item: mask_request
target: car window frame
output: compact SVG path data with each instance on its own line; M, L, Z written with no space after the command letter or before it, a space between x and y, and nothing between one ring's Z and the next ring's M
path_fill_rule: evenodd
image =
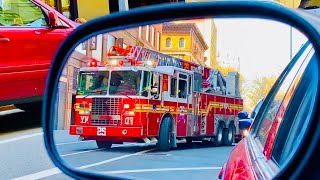
M103 30L103 32L114 30L118 30L123 27L131 27L141 25L152 22L156 22L158 23L163 20L180 19L184 18L195 17L195 12L198 18L209 14L217 16L221 15L225 15L224 12L230 12L231 15L240 15L256 17L262 17L284 22L296 27L304 32L314 45L316 50L320 49L320 44L318 40L320 37L316 30L313 22L303 18L299 13L278 6L272 5L272 3L260 5L256 2L249 3L245 2L236 2L236 1L231 4L223 2L214 2L218 4L213 5L205 2L201 6L194 3L195 5L190 4L188 8L184 8L183 6L162 6L158 9L147 8L140 11L133 11L128 13L129 16L123 14L117 15L112 15L91 21L76 29L71 36L67 38L58 50L51 67L46 90L46 96L44 96L44 105L43 124L45 144L48 153L53 163L65 173L72 175L73 178L113 178L107 175L103 176L85 171L74 169L64 163L58 155L58 153L53 143L53 138L51 132L53 128L52 108L56 99L54 95L57 91L58 77L62 72L63 68L67 61L66 57L71 54L70 49L77 47L74 44L80 41L97 34ZM148 13L158 13L158 16L152 16L152 19L147 17L141 16ZM87 34L86 28L90 27L93 33ZM181 13L174 14L174 17L167 15L175 12L183 12L183 16ZM282 174L287 177L295 174L291 172L288 174ZM250 6L244 12L243 7L246 6ZM315 53L320 57L320 50ZM202 11L206 8L212 11ZM164 13L165 13L167 19L164 19ZM311 128L310 133L315 132ZM222 8L223 5L229 5ZM317 125L317 122L311 122ZM299 170L298 173L304 173ZM269 9L265 8L260 7L269 7ZM312 142L315 141L313 137Z
M314 73L314 69L310 70L312 68L312 64L317 60L315 56L314 49L312 49L311 54L308 54L307 61L309 57L309 62L307 62L305 69L301 70L304 72L298 72L298 78L300 78L295 91L290 98L290 103L289 101L288 107L297 106L297 102L296 97L300 103L299 98L301 98L302 105L301 103L293 114L288 114L286 112L281 123L279 127L279 131L275 140L272 149L270 153L270 160L271 160L280 167L284 167L289 158L296 152L297 148L293 149L295 151L286 154L287 159L280 163L283 151L287 146L288 139L292 140L293 136L297 135L297 131L291 128L297 123L301 124L304 120L302 129L304 131L299 131L299 135L302 139L305 135L307 127L311 119L312 109L301 109L301 106L305 105L305 100L306 100L308 104L309 100L312 105L316 101L314 100L315 96L308 97L317 91L311 91L314 90L309 88L313 88L319 84L312 84L314 83L318 83L318 81L312 81L312 83L309 83L310 73ZM289 128L287 127L283 127L283 123L288 121L293 115L293 119L289 122L291 122L288 133L286 138L282 139L281 140L285 140L280 142L281 136L278 134L281 133L281 128ZM279 144L283 145L281 149L282 151L280 156L278 160L274 158L275 149ZM300 116L306 112L308 112L306 119L299 119ZM306 91L302 96L300 92L303 91L305 86L307 86ZM304 99L309 97L310 99ZM297 144L298 146L302 143L298 143L300 144Z
M294 68L298 61L300 60L304 62L311 51L312 47L311 43L307 42L298 52L291 62L288 65L277 80L262 104L256 116L256 119L253 125L255 125L250 134L247 138L248 153L251 160L253 162L252 167L256 173L257 179L271 179L275 176L280 172L280 168L274 161L268 160L263 152L264 148L260 142L256 137L257 125L260 125L261 121L261 118L264 114L269 104L272 100L285 80L290 71ZM298 69L294 74L296 75L303 64L302 62L298 67ZM304 52L307 52L306 56L302 56Z
M298 52L293 59L285 69L273 86L268 95L262 104L257 114L254 122L252 126L251 133L254 138L254 139L262 153L263 153L264 147L264 146L257 137L258 136L258 132L261 126L261 124L268 108L273 101L275 96L286 79L288 75L293 69L294 68L298 68L296 69L295 70L294 77L298 72L301 66L312 49L312 45L308 42L304 44L304 45ZM297 66L297 62L298 64L300 60L300 65Z

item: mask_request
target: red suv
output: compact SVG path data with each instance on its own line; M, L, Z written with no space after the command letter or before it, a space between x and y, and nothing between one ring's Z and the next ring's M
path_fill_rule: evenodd
M70 32L74 30L77 24L68 19L52 8L39 0L32 0L28 1L22 0L4 1L0 6L0 47L1 51L0 56L0 105L13 104L25 110L30 104L40 101L44 92L45 86L45 82L51 61L58 47L62 41Z

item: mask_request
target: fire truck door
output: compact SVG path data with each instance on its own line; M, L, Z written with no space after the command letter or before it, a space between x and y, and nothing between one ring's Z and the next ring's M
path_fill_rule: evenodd
M200 117L199 117L201 101L201 96L200 94L201 90L202 74L198 73L194 73L193 83L192 90L192 101L193 117L193 135L198 135L199 133L199 123Z
M195 110L191 109L195 107L193 106L192 106L194 101L193 98L193 77L194 76L190 75L188 77L188 91L187 104L188 108L187 109L187 136L192 136L194 131L194 116L193 111Z
M178 81L178 85L177 108L177 136L186 136L187 134L187 124L188 106L187 100L188 94L188 77L186 74L179 72Z

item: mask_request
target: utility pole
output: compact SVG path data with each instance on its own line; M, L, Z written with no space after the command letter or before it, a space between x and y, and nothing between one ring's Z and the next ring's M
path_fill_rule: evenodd
M124 11L128 11L129 9L128 0L118 0L119 10L119 12Z

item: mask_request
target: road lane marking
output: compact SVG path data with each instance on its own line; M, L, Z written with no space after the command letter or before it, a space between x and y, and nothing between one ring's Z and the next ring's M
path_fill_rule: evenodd
M81 154L91 152L104 150L107 148L103 148L99 149L96 149L84 151L71 153L67 154L59 155L62 157L73 155ZM115 144L116 145L112 145L112 148L117 147L121 147L129 145L128 147L133 146L131 145L135 145L138 143L126 143L128 144L123 144L119 145Z
M126 158L133 156L142 154L150 151L154 150L156 149L150 149L148 150L140 151L136 153L126 155L117 157L115 158L113 158L103 161L91 164L79 167L77 168L80 169L84 169L100 165L109 163L115 161Z
M61 173L63 172L57 168L53 168L51 169L50 169L42 171L24 176L19 177L12 180L31 180L43 178L47 177ZM142 154L153 150L155 149L148 149L150 150L146 150L140 151L136 153L125 155L99 162L82 166L81 166L76 169L84 169L100 165L105 164L122 159L137 155Z
M55 144L56 146L65 145L74 144L81 143L92 142L96 142L93 140L88 140L84 141L80 141L72 142L61 143Z
M16 141L25 139L41 135L43 135L43 132L39 132L41 133L37 133L26 135L13 138L0 141L0 144L3 144Z
M84 151L72 153L60 155L60 157L62 157L74 155L86 153L91 152L105 150L105 148L100 148L102 149L97 149Z
M166 168L148 169L142 169L126 170L108 171L101 172L101 173L106 174L117 174L132 173L149 172L154 172L171 171L182 171L199 170L219 170L223 167L194 167L190 168Z

